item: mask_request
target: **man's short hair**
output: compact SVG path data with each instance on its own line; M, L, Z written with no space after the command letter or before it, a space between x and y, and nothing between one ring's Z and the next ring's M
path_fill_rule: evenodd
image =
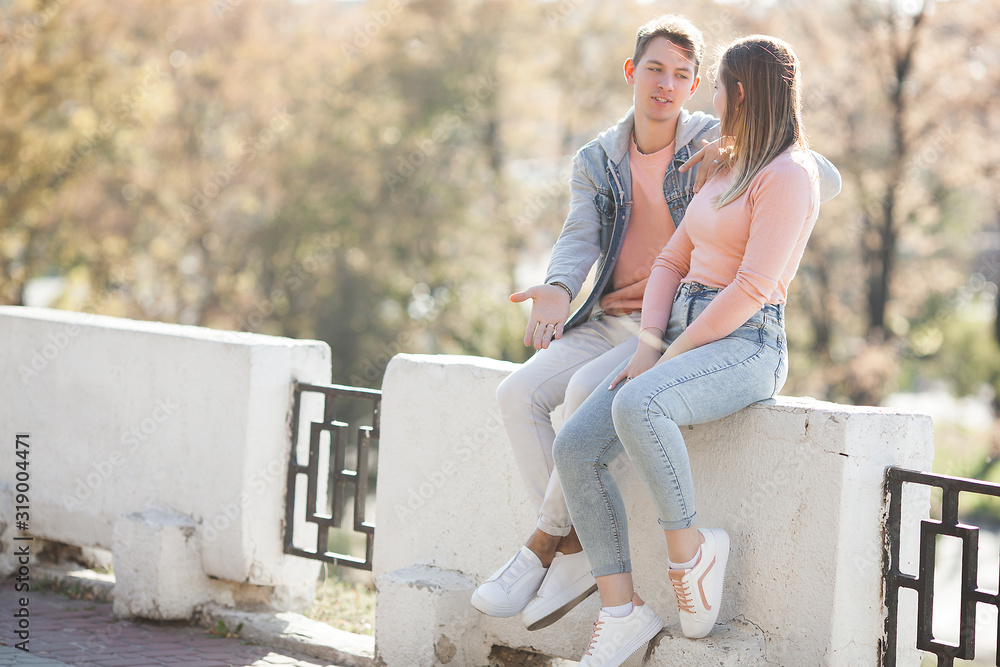
M663 37L679 48L688 52L694 65L694 73L697 77L699 67L703 57L705 48L703 34L690 20L678 15L669 14L658 16L638 28L634 54L632 60L637 64L653 39L657 37Z

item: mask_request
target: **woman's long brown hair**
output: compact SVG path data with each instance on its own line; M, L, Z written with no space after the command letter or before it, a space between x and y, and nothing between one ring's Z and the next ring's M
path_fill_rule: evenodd
M758 173L777 156L794 143L804 150L808 148L801 118L800 74L798 60L790 46L777 38L760 35L752 35L735 40L727 47L719 62L717 85L724 85L727 99L720 130L721 135L731 140L729 158L734 174L733 184L716 199L714 206L717 210L741 196ZM740 102L738 82L742 84L744 97Z

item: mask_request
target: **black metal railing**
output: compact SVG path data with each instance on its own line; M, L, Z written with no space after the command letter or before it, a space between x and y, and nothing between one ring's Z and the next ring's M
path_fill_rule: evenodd
M1000 497L1000 485L981 481L889 467L887 471L885 489L889 502L889 512L886 530L888 548L884 553L885 604L888 612L885 625L886 635L882 659L883 667L895 667L896 661L899 589L906 588L914 590L917 595L916 648L937 656L938 667L953 667L955 659L972 660L975 656L976 605L981 603L1000 608L1000 597L998 593L978 588L979 530L977 526L964 524L959 519L959 494L964 493ZM933 632L934 577L936 542L938 536L950 536L962 540L961 606L959 640L957 644L934 639ZM900 538L902 518L903 483L939 488L942 492L941 520L924 519L920 522L919 539L919 559L916 576L900 571Z
M341 566L371 570L375 525L365 520L365 505L367 497L370 449L378 442L381 391L337 385L316 385L295 383L292 413L292 444L287 478L284 544L284 553L319 560ZM365 536L365 557L361 558L328 550L331 529L341 529L344 521L345 489L349 485L353 487L352 531ZM299 461L301 414L304 394L319 394L322 398L322 420L308 422L308 459L304 462ZM306 485L305 502L305 521L317 526L316 546L312 549L299 547L294 532L299 484L304 481ZM349 399L354 405L360 400L371 405L366 412L366 424L355 426L337 410L345 401L337 399ZM350 470L345 467L351 437L355 433L356 469ZM330 462L325 470L320 464L325 457ZM324 451L324 434L328 436L329 442ZM325 489L321 484L321 475L325 475Z

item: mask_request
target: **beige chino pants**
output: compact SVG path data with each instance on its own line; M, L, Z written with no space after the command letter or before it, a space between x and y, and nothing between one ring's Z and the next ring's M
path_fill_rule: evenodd
M497 395L501 417L532 504L538 513L538 528L549 535L564 536L570 532L572 524L552 457L552 445L556 435L551 414L559 405L563 405L563 420L567 419L616 367L631 357L637 347L640 312L622 316L602 316L572 329L545 349L539 350L517 370L506 378L498 388Z

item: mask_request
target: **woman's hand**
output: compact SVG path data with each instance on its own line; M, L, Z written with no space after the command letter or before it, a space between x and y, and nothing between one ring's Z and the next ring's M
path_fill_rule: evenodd
M662 337L662 333L657 330L645 329L640 334L640 341L636 351L624 369L614 379L608 389L610 391L615 389L620 383L634 378L656 365L662 355L662 348L655 343ZM649 342L645 338L646 332L651 332ZM654 339L652 335L658 332L659 336Z
M632 379L648 370L697 347L687 335L687 331L682 332L664 351L658 343L663 334L659 329L647 328L640 331L640 342L637 350L626 367L613 381L608 389L612 390L623 380Z
M510 301L517 303L532 299L532 306L529 321L525 331L524 344L539 349L546 349L552 340L561 338L569 313L571 300L567 291L558 286L545 284L535 286L511 295Z
M695 194L720 170L729 168L720 146L720 139L710 142L702 140L703 147L686 161L677 171L686 172L698 163L702 163L696 176L694 187Z

